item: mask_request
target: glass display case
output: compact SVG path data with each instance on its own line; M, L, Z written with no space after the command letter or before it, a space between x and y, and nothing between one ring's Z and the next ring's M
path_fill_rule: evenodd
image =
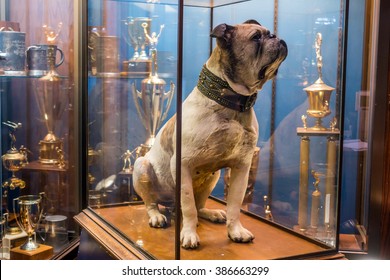
M264 0L242 1L108 1L89 1L86 10L88 36L83 41L87 43L88 71L87 97L88 117L88 208L75 218L89 234L114 258L195 259L263 259L302 258L338 252L339 232L341 185L342 134L345 119L344 107L347 84L360 84L360 80L347 79L346 49L349 1L282 1ZM229 68L221 71L230 82L240 79L238 68L246 62L247 80L254 66L245 42L231 42L226 30L236 30L231 26L255 19L269 31L259 44L278 37L286 43L288 50L286 59L278 50L280 67L274 56L258 73L258 80L270 79L259 91L255 90L249 102L258 123L257 141L245 140L230 141L231 134L212 134L211 130L231 129L231 116L208 118L202 122L203 110L210 110L205 100L199 108L195 95L208 90L204 83L220 87L207 67L215 62ZM254 146L233 161L228 159L242 143ZM236 208L239 203L241 224L252 233L240 229L235 233ZM242 158L248 171L242 180L236 165ZM239 58L226 59L224 52L234 50L241 47ZM356 134L356 116L352 115L348 129ZM273 79L266 69L270 64L278 70ZM211 194L199 195L201 186L212 189ZM365 41L351 36L361 51ZM356 9L365 10L364 1L360 1ZM223 106L218 97L209 102ZM266 47L259 53L271 56ZM255 28L256 22L243 30ZM227 210L227 219L224 213L214 209ZM225 109L234 116L234 109ZM234 32L233 38L241 36ZM195 186L194 191L186 185Z
M44 1L32 0L16 0L14 1L0 1L0 82L1 144L2 166L1 170L2 196L1 210L2 224L2 259L55 259L77 242L80 230L72 217L80 211L80 174L79 107L79 49L78 6L77 1L69 0Z
M298 0L179 0L0 0L0 142L2 161L1 178L1 259L61 259L73 249L78 251L77 259L130 259L197 260L342 258L345 252L366 253L377 245L380 190L383 128L385 90L378 88L381 77L376 57L386 51L381 41L389 37L379 35L379 0Z

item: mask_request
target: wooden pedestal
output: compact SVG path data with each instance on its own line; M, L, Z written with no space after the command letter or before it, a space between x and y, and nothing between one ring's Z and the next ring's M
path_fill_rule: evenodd
M20 249L20 246L17 247L10 250L11 254L11 260L41 260L50 259L53 255L53 248L50 246L42 244L41 243L37 249L32 251L28 251Z

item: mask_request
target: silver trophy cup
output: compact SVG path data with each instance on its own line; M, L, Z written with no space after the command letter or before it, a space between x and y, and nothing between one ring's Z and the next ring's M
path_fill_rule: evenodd
M132 85L132 89L135 106L138 114L148 134L146 142L140 146L141 150L137 152L137 156L142 156L151 148L154 143L156 135L162 123L166 118L174 95L175 87L171 81L169 91L165 93L165 81L156 75L152 75L142 81L141 86L141 91L136 90L135 84Z

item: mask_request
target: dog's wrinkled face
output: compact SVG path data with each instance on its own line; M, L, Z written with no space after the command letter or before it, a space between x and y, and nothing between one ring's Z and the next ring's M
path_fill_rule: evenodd
M274 35L267 29L254 20L249 20L242 24L231 26L224 24L219 25L212 31L211 36L217 38L217 45L220 50L220 61L218 62L225 77L232 82L246 87L247 92L241 94L252 94L258 90L260 90L266 81L273 78L277 73L279 66L285 59L287 55L287 46L285 42Z

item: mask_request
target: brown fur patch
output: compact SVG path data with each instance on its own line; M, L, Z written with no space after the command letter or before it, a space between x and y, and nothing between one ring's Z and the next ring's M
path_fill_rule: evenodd
M176 115L174 115L166 124L162 132L161 138L160 140L161 146L164 150L170 154L173 154L173 149L172 136L175 128L176 120Z

